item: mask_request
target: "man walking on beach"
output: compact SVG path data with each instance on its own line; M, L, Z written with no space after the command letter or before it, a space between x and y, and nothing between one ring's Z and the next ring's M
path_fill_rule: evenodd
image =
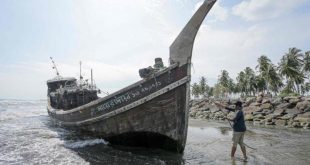
M232 119L227 118L227 120L232 121L233 121L233 135L232 142L233 140L233 145L231 149L231 156L234 160L234 156L237 148L237 144L239 144L244 157L244 161L248 160L247 159L246 150L245 146L243 142L244 136L246 129L244 118L244 115L242 109L242 103L241 101L237 101L235 104L235 109L230 108L223 105L217 102L215 102L216 105L222 108L224 108L230 111L235 111L235 117Z

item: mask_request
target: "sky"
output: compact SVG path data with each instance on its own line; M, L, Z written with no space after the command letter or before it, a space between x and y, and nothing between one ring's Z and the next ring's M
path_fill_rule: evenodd
M153 65L156 57L163 57L164 64L168 66L169 46L202 2L201 0L137 0L131 1L123 0L5 0L0 0L0 99L45 99L47 90L46 81L56 76L49 57L53 57L61 75L79 77L79 61L82 61L82 75L86 78L90 78L90 69L94 69L94 78L97 85L102 91L112 93L133 83L140 80L138 70ZM210 85L214 85L217 81L218 76L223 69L227 70L234 80L236 75L247 66L255 68L258 56L267 55L275 65L290 47L296 47L304 51L310 50L310 0L218 0L204 21L197 35L194 46L192 61L193 65L192 74L192 83L198 81L200 76L205 76Z

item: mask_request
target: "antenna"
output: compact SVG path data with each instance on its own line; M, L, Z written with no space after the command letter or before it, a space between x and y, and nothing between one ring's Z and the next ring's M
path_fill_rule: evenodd
M59 77L59 73L55 63L52 57L50 57L51 60L53 64L53 69L55 69L57 77L58 75Z

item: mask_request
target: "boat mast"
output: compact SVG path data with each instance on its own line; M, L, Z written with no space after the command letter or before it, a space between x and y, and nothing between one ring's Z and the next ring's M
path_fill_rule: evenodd
M59 77L59 73L55 63L52 57L50 57L51 60L53 64L53 69L55 69L57 77L58 75Z
M212 7L216 0L205 0L204 2L195 13L190 20L186 25L172 44L171 43L170 50L170 65L175 63L179 63L180 66L191 62L192 51L196 35L205 17L208 13Z

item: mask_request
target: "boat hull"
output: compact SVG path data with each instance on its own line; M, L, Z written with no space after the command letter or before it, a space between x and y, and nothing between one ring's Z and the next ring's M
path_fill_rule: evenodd
M68 127L90 133L95 136L101 137L113 144L117 144L152 147L157 147L176 152L183 152L185 145L187 133L189 88L190 79L187 75L187 64L181 67L173 66L159 73L153 77L134 84L108 97L103 98L72 110L66 111L53 109L50 105L48 108L49 114L58 125ZM136 93L135 99L131 94L124 103L118 99L129 93ZM106 109L102 110L103 106ZM139 90L139 97L137 92Z

